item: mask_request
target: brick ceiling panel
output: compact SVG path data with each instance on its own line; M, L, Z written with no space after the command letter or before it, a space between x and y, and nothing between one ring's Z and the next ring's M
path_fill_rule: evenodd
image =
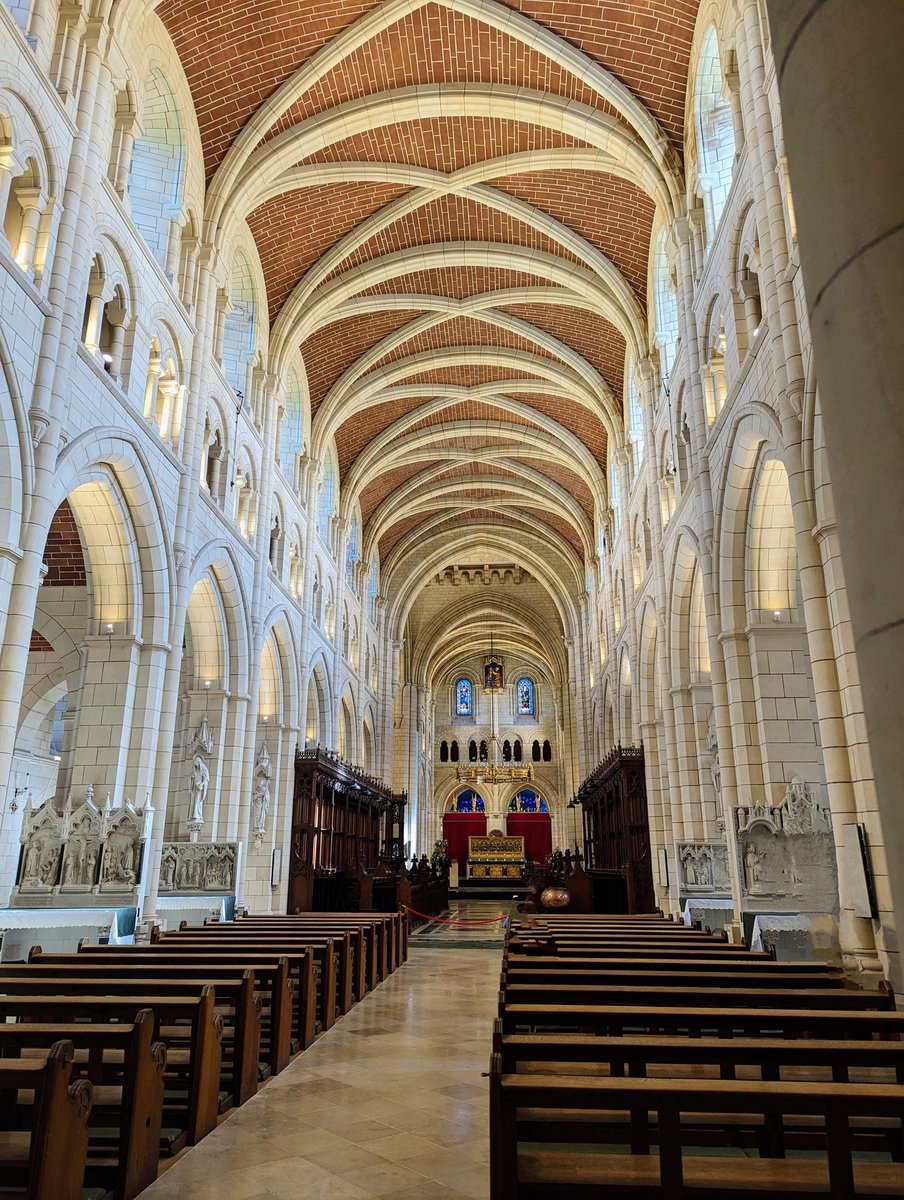
M580 354L599 373L609 386L617 400L621 400L622 394L626 344L622 334L605 319L588 311L551 305L512 305L506 311L545 330Z
M474 241L514 245L546 252L570 262L579 262L577 258L530 225L466 196L456 194L444 196L424 205L388 227L366 242L347 258L333 274L339 274L365 262L409 247L448 242Z
M555 94L592 105L600 100L582 81L524 43L470 17L437 4L429 4L392 25L351 54L310 89L276 126L274 132L280 132L293 124L355 98L417 85L471 82L516 86Z
M405 342L382 359L378 365L398 362L407 357L451 347L490 347L536 354L552 359L548 353L531 339L523 337L497 325L469 317L456 317L430 328Z
M575 551L582 560L584 552L581 539L575 527L561 517L548 512L544 511L539 519L548 525L566 541Z
M517 370L483 363L462 363L464 364L419 372L405 378L405 384L427 384L455 386L465 388L496 382L504 383L513 379L532 378L531 372L527 367Z
M542 474L571 494L578 502L586 515L592 519L594 507L593 496L588 486L578 474L558 464L547 459L515 459L531 469Z
M686 91L691 47L699 0L600 0L590 3L579 0L500 0L506 5L556 32L613 73L643 101L666 130L677 150L682 152Z
M324 148L302 161L305 165L315 163L384 162L416 166L449 174L470 165L528 151L587 147L587 143L554 130L523 122L487 117L455 116L400 122L358 134Z
M378 551L381 563L385 561L388 556L399 542L409 533L420 525L430 517L436 515L438 510L433 509L413 514L393 524L383 535L379 540Z
M383 472L380 476L363 488L360 494L360 503L362 518L365 525L378 507L396 490L415 476L436 466L439 460L418 460Z
M496 423L501 427L512 425L522 425L528 428L542 429L542 425L534 423L514 414L502 407L478 401L471 400L452 405L413 424L410 428L410 432L450 425L463 422L483 421Z
M189 81L199 122L208 177L215 170L232 141L260 105L317 50L366 13L378 6L379 0L229 0L162 0L155 10L172 37Z
M339 458L340 481L344 481L358 456L385 429L430 400L429 394L418 398L388 401L372 404L365 409L354 414L340 426L335 436Z
M367 296L409 294L442 296L454 299L464 299L475 295L502 290L540 286L548 288L552 287L543 277L494 267L458 266L425 271L416 271L395 277L363 290L358 295ZM565 289L553 288L563 293Z
M516 471L494 464L486 464L478 462L470 462L466 463L456 463L434 476L434 481L441 482L452 480L468 480L483 474L497 476L501 479L519 479L519 475Z
M372 346L417 316L417 310L404 310L353 316L320 329L302 344L301 351L306 370L311 402L312 417L314 416L333 385L352 364Z
M573 229L609 257L625 276L642 303L646 298L647 264L655 207L653 202L642 190L627 182L611 176L584 171L558 171L525 173L491 181L494 186L538 208Z
M291 290L308 269L339 240L361 221L404 193L407 188L386 184L357 183L319 186L276 197L258 208L249 216L248 222L259 252L266 283L270 320L274 320Z
M537 392L530 394L518 394L517 399L520 403L530 405L574 434L590 451L600 463L605 463L606 458L607 438L606 429L601 419L583 405L566 401L560 398Z
M64 500L54 514L47 535L43 556L47 571L44 581L44 586L87 586L87 571L79 527L72 508L68 501Z

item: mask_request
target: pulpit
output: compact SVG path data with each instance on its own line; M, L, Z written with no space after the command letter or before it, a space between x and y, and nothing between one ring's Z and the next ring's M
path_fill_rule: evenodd
M472 879L507 879L521 881L526 864L523 836L507 836L498 831L494 831L485 836L473 836L469 837L468 876Z

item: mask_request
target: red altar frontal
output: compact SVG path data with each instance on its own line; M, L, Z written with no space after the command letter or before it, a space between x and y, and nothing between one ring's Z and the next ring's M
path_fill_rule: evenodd
M549 813L508 813L504 821L505 836L523 838L523 857L530 862L545 862L552 850L551 817ZM473 837L486 837L488 832L487 817L484 813L446 813L443 818L443 836L449 843L447 852L449 857L457 862L462 873L466 870L469 853L469 839Z

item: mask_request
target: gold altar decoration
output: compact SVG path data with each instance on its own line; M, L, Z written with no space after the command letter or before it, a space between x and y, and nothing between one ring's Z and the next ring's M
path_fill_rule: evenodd
M466 766L457 766L456 771L456 781L473 784L486 782L491 784L503 782L533 781L533 765L519 766L507 764L501 765L491 765L487 763L480 763Z
M521 880L525 864L524 836L508 836L495 832L487 836L469 836L468 874L472 878L491 878Z

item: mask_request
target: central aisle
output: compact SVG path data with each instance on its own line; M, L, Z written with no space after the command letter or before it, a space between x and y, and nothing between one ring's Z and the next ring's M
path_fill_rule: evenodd
M404 964L256 1096L177 1162L143 1195L141 1200L362 1200L366 1197L400 1200L486 1200L488 1194L487 1071L501 966L499 950L428 949L414 946Z

